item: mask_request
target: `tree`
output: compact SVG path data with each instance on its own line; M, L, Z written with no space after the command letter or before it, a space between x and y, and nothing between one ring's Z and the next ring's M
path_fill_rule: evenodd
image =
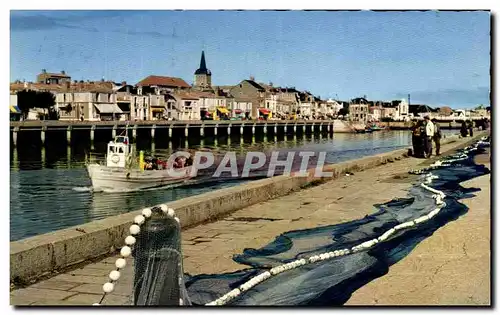
M55 104L55 96L51 92L43 91L43 92L31 90L24 90L17 93L18 102L18 106L22 113L24 120L28 114L30 109L35 108L41 108L45 110L51 109Z
M341 108L338 112L338 115L345 116L349 114L349 113L348 109L344 107L345 108Z
M17 92L17 96L18 108L20 109L24 120L25 120L30 109L35 107L36 101L36 94L37 92L33 90L25 90Z

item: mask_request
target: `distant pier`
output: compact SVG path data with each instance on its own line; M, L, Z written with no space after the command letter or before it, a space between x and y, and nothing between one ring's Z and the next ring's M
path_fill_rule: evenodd
M97 133L106 133L106 138L112 138L126 131L131 138L135 140L139 137L147 137L154 141L158 137L178 138L223 136L240 135L265 135L276 136L300 134L309 134L343 132L353 132L352 127L349 123L333 120L295 120L287 121L283 120L275 121L214 121L210 120L202 121L170 121L163 120L159 121L38 121L9 122L13 146L18 146L18 134L29 132L33 138L35 132L40 134L36 137L40 139L41 143L45 144L46 140L52 137L61 138L65 133L65 139L68 144L72 142L73 132L90 132L90 142L94 141Z

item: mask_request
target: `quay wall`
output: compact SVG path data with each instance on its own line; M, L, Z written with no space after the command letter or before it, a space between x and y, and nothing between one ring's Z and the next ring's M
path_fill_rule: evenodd
M404 122L399 121L395 122L382 122L378 124L383 127L388 127L389 129L396 130L407 130L411 128L412 124L412 122ZM438 121L442 129L460 129L462 121L442 121L440 122Z
M124 238L129 234L128 230L135 216L141 214L141 210L131 212L61 230L16 241L10 243L10 277L11 283L21 284L35 281L40 278L54 274L90 260L113 254L124 245ZM307 177L278 176L255 181L237 186L222 189L186 198L169 203L181 221L183 228L194 226L210 220L215 220L232 212L248 206L282 196L301 189L313 184L334 179L342 176L347 172L356 172L372 168L390 162L408 157L408 149L399 149L391 152L325 166L324 171L333 172L333 177L320 179L314 177L315 170L311 169ZM443 139L442 144L450 143L457 140L459 136L455 135ZM479 132L476 138L482 136L485 132Z

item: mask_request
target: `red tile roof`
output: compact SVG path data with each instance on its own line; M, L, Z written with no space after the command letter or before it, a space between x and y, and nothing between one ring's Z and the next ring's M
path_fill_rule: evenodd
M191 86L190 85L180 78L151 75L137 83L138 86L164 86L169 87L188 88Z

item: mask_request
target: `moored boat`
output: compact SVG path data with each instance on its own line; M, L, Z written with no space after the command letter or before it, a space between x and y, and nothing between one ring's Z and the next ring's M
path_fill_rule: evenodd
M87 164L87 171L91 180L93 189L107 191L120 191L137 190L165 186L182 183L194 177L192 174L192 166L186 166L177 168L171 167L167 167L165 162L155 159L155 167L153 167L151 162L145 163L141 152L138 163L134 151L131 147L127 136L118 136L114 140L109 142L107 148L106 161L106 165L95 163Z

